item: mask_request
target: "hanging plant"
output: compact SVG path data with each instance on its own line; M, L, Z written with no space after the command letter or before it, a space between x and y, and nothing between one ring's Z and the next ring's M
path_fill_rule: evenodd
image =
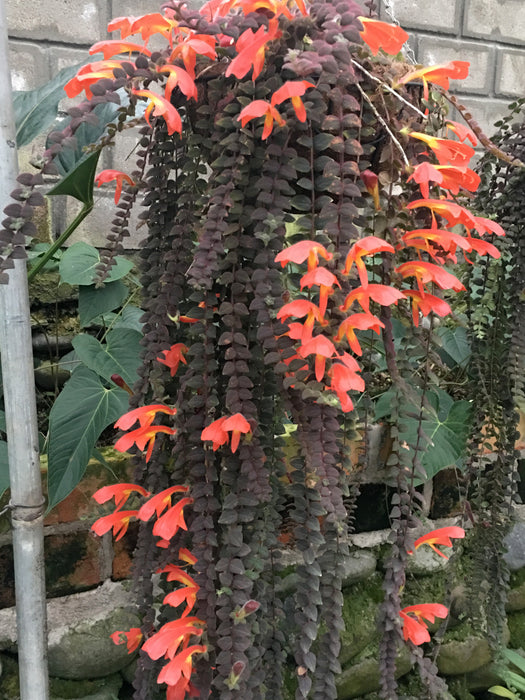
M456 294L466 295L460 264L474 256L501 257L493 238L503 234L502 227L465 206L480 180L469 166L479 136L497 153L478 128L448 120L443 101L450 79L466 78L469 64L461 61L415 70L399 54L408 36L401 28L365 16L353 0L288 4L272 0L211 0L198 11L168 1L160 13L114 19L108 29L121 37L98 43L90 51L103 57L81 68L65 87L69 98L85 93L87 100L70 110L66 130L51 135L41 174L56 173L84 124L100 123L100 106L111 105L113 116L101 137L54 189L92 206L93 182L115 186L116 216L98 266L98 284L103 285L128 235L131 208L140 198L148 233L140 252L144 316L142 364L129 411L115 425L123 431L116 449L147 451L136 459L135 481L95 495L101 504L115 496L117 510L94 524L97 535L111 530L120 538L133 518L141 522L134 572L143 625L141 630L115 632L114 640L134 649L143 642L135 685L135 698L154 698L156 685L167 686L167 697L282 698L287 656L293 657L295 698L337 698L344 562L348 552L348 501L357 465L349 460L349 445L363 427L366 462L366 432L376 394L388 392L392 449L387 466L393 486L391 552L385 567L380 650L382 695L396 699L395 662L400 646L407 643L431 697L443 697L447 687L418 646L430 639L426 624L449 614L439 601L403 601L406 565L422 505L417 487L450 462L429 461L435 423L455 400L440 389L435 326L450 315ZM3 221L2 279L32 233L33 190L44 181L40 175L19 177L20 188ZM98 155L143 110L144 117L134 171L104 170L95 177ZM293 522L293 545L299 558L293 600L284 601L279 593L282 524ZM167 573L163 612L155 615L151 573ZM414 544L447 545L464 530L431 533ZM121 510L127 498L136 492L147 499L139 509ZM290 459L284 423L294 426L295 451ZM166 41L162 51L147 48L152 36Z

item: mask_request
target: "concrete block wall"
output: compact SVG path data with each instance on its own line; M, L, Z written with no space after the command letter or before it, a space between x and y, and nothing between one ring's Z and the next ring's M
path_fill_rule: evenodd
M525 96L525 2L521 0L441 0L437 3L430 0L379 0L381 18L387 21L393 17L409 32L416 61L424 65L446 63L452 60L465 60L470 62L470 75L465 81L452 82L451 87L461 103L466 105L488 135L494 132L494 122L507 113L507 105L518 97Z

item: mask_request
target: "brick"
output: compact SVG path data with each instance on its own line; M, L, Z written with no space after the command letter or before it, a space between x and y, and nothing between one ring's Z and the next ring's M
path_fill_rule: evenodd
M483 37L496 41L507 42L519 45L525 45L525 37L523 29L525 25L525 3L521 0L466 0L463 30L464 36Z
M49 54L47 50L35 44L27 42L11 41L9 45L9 60L12 84L13 90L22 91L31 90L44 84L51 79Z
M495 133L497 129L493 124L507 114L507 101L487 98L458 95L456 95L459 102L467 108L485 133L489 137Z
M73 43L81 45L89 45L105 37L108 22L107 11L108 3L98 2L94 0L78 0L74 3L69 0L48 0L34 4L29 12L26 3L22 0L7 0L8 31L10 36L29 39Z
M387 9L390 4L395 18L403 28L423 29L448 33L458 33L460 22L460 0L441 0L441 2L421 2L421 0L391 0L387 3L382 0L380 18L386 21L392 20Z
M463 81L451 81L451 90L459 89L463 92L479 94L487 94L492 90L494 77L494 67L495 63L494 56L495 49L482 43L463 41L458 41L454 39L442 39L435 37L420 37L418 49L418 62L425 65L442 64L455 60L470 61L469 76Z
M523 97L525 94L525 51L503 50L499 52L495 91L497 95L513 97Z
M88 531L67 534L46 536L44 542L47 596L53 597L87 589L95 586L102 582L99 550L101 545L100 539Z

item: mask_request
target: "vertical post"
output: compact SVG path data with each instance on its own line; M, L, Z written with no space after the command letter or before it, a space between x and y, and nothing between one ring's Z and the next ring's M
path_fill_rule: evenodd
M48 700L46 599L45 595L43 522L44 502L41 483L28 290L25 260L16 260L14 269L9 272L9 284L0 286L0 343L11 493L11 518L12 522L21 700ZM9 71L6 14L4 0L0 0L0 65L4 74L0 79L0 212L9 201L9 193L14 187L18 170L15 132Z

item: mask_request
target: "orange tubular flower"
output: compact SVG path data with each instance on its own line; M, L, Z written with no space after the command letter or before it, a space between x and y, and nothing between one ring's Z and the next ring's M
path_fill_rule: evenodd
M124 180L130 185L134 187L135 183L130 176L118 170L107 169L100 172L98 176L94 179L98 187L105 183L116 180L115 199L115 204L118 204L122 191Z
M176 608L184 602L186 603L186 607L182 613L181 618L187 617L195 605L197 595L199 588L192 577L182 572L183 575L177 580L180 582L188 584L178 589L167 594L163 600L163 605L169 605Z
M447 129L453 131L457 136L461 142L463 142L468 139L474 147L477 145L477 140L475 135L473 131L468 127L463 124L450 120L448 120L446 124Z
M173 377L176 373L180 362L187 364L184 354L188 351L188 347L182 343L177 343L172 345L169 350L165 350L160 354L165 356L163 359L160 355L157 359L160 363L166 365L170 370L170 375Z
M216 40L214 36L202 34L196 34L192 32L179 39L169 58L168 63L172 64L178 58L182 59L187 72L193 80L195 77L195 68L197 55L205 56L213 60L217 57L215 48Z
M232 433L231 440L231 447L232 453L235 453L239 444L241 434L246 434L251 433L251 426L244 416L240 413L237 413L226 419L222 425L222 429Z
M216 451L219 447L228 442L229 436L227 432L223 427L224 422L226 421L226 417L221 417L202 430L201 436L201 440L206 441L212 441L213 451Z
M419 322L419 311L424 316L428 316L432 311L441 317L443 317L451 313L451 309L448 303L442 299L434 295L427 293L422 294L418 291L414 290L405 290L404 292L406 296L412 298L412 313L414 325L418 328Z
M475 152L473 148L464 143L436 137L419 132L411 132L410 136L426 143L433 151L438 161L442 165L453 165L461 167L466 167L473 156Z
M189 681L193 669L192 664L192 656L196 653L206 653L207 647L203 645L191 645L180 652L167 664L163 668L160 673L157 680L158 684L166 683L170 686L174 686L183 678Z
M324 376L325 371L326 359L332 357L336 354L335 347L331 340L322 335L318 335L304 343L299 349L298 353L300 357L305 358L311 354L315 354L315 374L317 382L321 382Z
M136 517L138 512L137 510L131 510L125 511L117 510L117 511L109 515L101 517L93 523L91 530L101 537L112 529L117 542L121 539L127 531L131 518Z
M157 413L164 413L170 415L175 415L177 411L176 408L171 408L162 404L153 404L151 405L143 406L128 412L119 418L114 425L115 428L126 431L139 420L140 427L146 427L151 425Z
M440 186L454 194L458 194L461 187L471 192L475 192L478 188L480 183L480 176L471 169L467 167L461 168L456 166L442 165L438 165L434 168L441 174L443 178Z
M311 288L312 286L317 285L320 287L319 310L322 317L326 310L328 296L333 293L334 284L340 287L340 285L335 275L325 268L321 267L318 267L304 274L300 282L301 290L305 287Z
M405 277L415 276L420 293L425 296L425 290L423 285L430 282L437 284L442 289L452 289L455 291L462 291L466 289L456 277L439 266L432 263L420 261L410 261L400 265L395 271Z
M401 299L405 298L404 293L393 287L380 284L368 284L366 288L359 287L348 294L342 306L338 307L343 311L347 311L350 308L354 301L358 301L364 311L368 313L370 309L369 305L370 299L379 304L385 306L389 306L396 303Z
M165 92L165 100L170 101L173 90L178 87L182 94L189 98L197 99L198 95L198 91L193 79L188 72L179 66L166 64L156 69L162 73L168 73L169 75L166 85Z
M274 121L277 121L279 126L284 126L286 122L279 113L277 109L264 100L255 100L242 109L237 118L243 127L251 120L258 117L265 116L264 128L262 135L262 140L266 140L273 130Z
M96 53L102 52L105 60L106 60L118 54L137 52L147 56L151 56L151 52L144 46L130 42L126 42L119 40L106 40L95 43L88 52L92 55Z
M458 247L462 250L468 252L473 249L468 239L454 232L444 229L436 228L427 229L416 229L405 233L402 237L405 244L425 251L434 259L441 263L444 262L443 255L445 251L447 257L457 262L455 252Z
M69 98L75 97L85 90L86 97L89 99L93 96L89 86L104 78L114 79L113 69L122 67L120 61L115 60L113 61L97 61L81 67L76 74L64 87L65 92Z
M143 40L147 42L153 34L162 34L171 44L173 30L177 28L177 22L169 19L157 12L148 14L134 18L129 30L130 34L140 33Z
M342 273L348 275L350 272L353 264L355 263L358 270L359 277L362 287L365 288L368 286L368 278L366 268L364 263L361 258L368 255L373 255L379 252L395 252L393 246L386 241L375 236L368 236L359 240L351 247L346 259L345 267Z
M419 645L430 640L430 636L426 625L424 621L426 620L433 624L435 617L443 618L447 617L449 611L444 605L428 603L430 604L422 604L406 607L399 613L403 621L403 635L405 640L409 640L416 645Z
M165 656L170 659L174 658L181 645L186 641L193 636L200 636L204 630L198 625L204 624L199 618L191 616L172 621L165 624L153 635L145 642L142 648L148 655L151 659L156 660Z
M438 171L436 167L427 161L424 162L417 165L413 173L408 177L407 182L413 181L420 185L422 195L425 199L429 197L429 182L433 182L440 185L443 181L443 175Z
M341 362L333 362L329 372L331 379L330 389L336 393L340 401L343 412L348 412L353 410L353 404L347 393L350 389L362 392L365 388L364 380L357 373L360 369L359 365L355 359L347 353L342 353Z
M158 518L165 509L171 506L171 497L173 493L187 493L189 489L185 486L175 485L164 490L153 496L139 509L137 517L141 520L147 522L155 513Z
M446 219L448 226L454 226L461 223L466 229L477 228L476 224L478 217L474 217L469 210L449 200L433 199L420 199L411 202L407 205L407 209L411 210L423 207L427 207L434 215L438 215Z
M360 33L362 40L369 48L373 55L377 55L379 49L390 55L396 55L400 52L403 45L408 39L408 35L401 27L365 17L358 17L364 28Z
M153 534L160 537L164 540L169 541L179 529L188 530L184 518L183 510L186 505L193 503L193 498L189 497L184 497L178 501L175 505L171 506L156 522L153 527Z
M446 559L449 558L437 548L437 545L452 547L452 538L456 538L460 539L465 537L465 532L463 528L455 526L451 526L447 527L439 528L420 537L415 541L414 548L417 549L424 544L428 544L438 555Z
M401 85L413 80L422 79L424 86L424 98L428 100L428 82L439 86L446 90L449 90L449 79L464 79L468 77L470 63L465 61L459 61L455 60L445 64L424 67L420 69L410 72L398 81L396 85Z
M271 104L273 106L281 104L285 99L291 99L297 118L302 122L306 122L306 110L300 96L305 94L306 90L310 87L315 87L315 85L305 80L300 81L288 81L272 95Z
M368 313L357 313L346 318L340 325L335 340L339 343L345 336L352 350L356 355L362 356L362 350L355 333L355 329L362 330L372 330L379 334L381 328L385 327L378 317Z
M313 326L315 321L322 322L323 320L320 310L316 305L309 301L304 299L298 299L284 305L277 314L277 319L284 321L290 317L300 318L306 316L306 321L304 321L302 338L303 342L311 338Z
M140 628L132 628L128 631L117 631L110 635L110 637L115 644L118 645L126 644L128 653L129 654L133 653L138 648L143 637L143 635Z
M287 263L291 263L302 264L306 259L308 262L308 271L312 270L319 265L319 256L328 261L332 259L332 253L329 253L323 245L311 240L303 240L281 251L275 258L275 262L280 262L283 269Z
M114 445L115 449L122 452L126 452L135 444L140 450L144 450L147 444L146 462L148 462L152 453L155 439L158 433L163 433L171 435L176 434L176 430L165 426L150 426L141 427L130 432L122 436Z
M241 80L249 71L253 67L252 79L254 82L262 70L264 64L265 52L269 41L279 38L283 34L278 29L277 21L274 20L269 22L269 30L267 33L264 26L260 26L256 33L249 28L240 36L236 43L236 48L238 55L232 60L225 73L226 77L233 75Z
M146 121L150 124L149 118L152 113L154 117L161 116L165 119L169 135L182 132L182 121L179 113L175 107L165 98L149 90L142 90L132 89L132 94L149 99L150 101L145 111L145 115Z
M92 496L97 503L102 504L115 497L115 506L118 511L134 491L145 497L151 495L144 488L138 485L127 483L120 483L118 484L105 486L96 491Z

